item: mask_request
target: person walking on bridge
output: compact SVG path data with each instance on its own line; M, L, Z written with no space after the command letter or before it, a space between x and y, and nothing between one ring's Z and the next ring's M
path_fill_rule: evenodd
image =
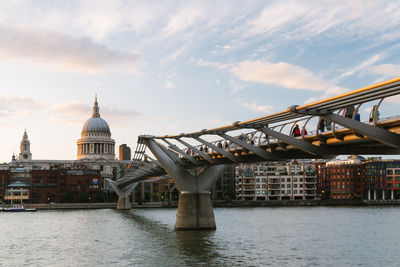
M379 120L379 116L380 114L378 110L377 109L377 105L374 105L370 113L369 120L370 123L374 121L374 117L376 122L377 121Z
M292 136L297 137L301 135L300 128L299 130L299 126L300 125L296 124L292 132Z

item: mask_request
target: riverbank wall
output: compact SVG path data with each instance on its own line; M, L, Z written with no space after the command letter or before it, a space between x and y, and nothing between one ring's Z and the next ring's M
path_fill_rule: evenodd
M400 206L400 200L322 200L287 200L255 201L229 200L216 200L212 203L214 207L233 207L237 208L244 207L293 207L297 206L302 207L311 206L386 206L391 205L396 206ZM61 210L78 209L116 209L118 203L50 203L48 204L26 204L25 208L35 208L39 210L50 210L57 209ZM178 208L178 202L174 201L172 202L156 202L132 203L132 209L141 208ZM10 207L13 205L1 205L4 207Z

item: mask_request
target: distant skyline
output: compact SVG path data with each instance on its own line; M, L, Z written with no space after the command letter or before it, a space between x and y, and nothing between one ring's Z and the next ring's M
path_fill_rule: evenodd
M76 142L80 135L84 122L91 116L94 98L97 93L101 116L108 122L116 146L125 143L134 150L138 134L164 135L212 128L281 111L292 105L300 105L399 76L400 70L400 2L396 1L184 1L118 1L114 0L78 1L0 1L0 119L1 139L0 162L10 162L13 151L17 156L25 127L31 143L32 159L76 159ZM382 114L389 114L399 110L400 98L395 97L384 102ZM362 118L368 117L368 108L361 113Z

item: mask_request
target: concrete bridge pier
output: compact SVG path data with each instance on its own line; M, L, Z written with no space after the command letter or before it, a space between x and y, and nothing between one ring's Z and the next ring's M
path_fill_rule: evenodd
M131 207L131 202L129 196L123 197L118 196L120 197L118 197L117 210L130 210L132 206Z
M172 179L174 179L176 187L180 192L180 196L176 218L175 230L214 230L216 227L210 191L224 169L226 165L211 165L207 167L198 167L203 169L201 173L197 176L193 175L186 170L183 165L184 164L177 154L171 151L167 148L156 142L152 137L147 138L143 138L143 141L157 159L159 163L165 170Z
M175 230L215 230L216 226L210 192L190 192L182 191L180 195L175 225Z
M109 179L106 179L106 180L113 189L114 191L118 196L117 210L127 210L131 209L132 205L129 197L132 192L136 187L138 184L137 182L132 184L126 188L127 189L122 190L117 186L116 181L113 181Z

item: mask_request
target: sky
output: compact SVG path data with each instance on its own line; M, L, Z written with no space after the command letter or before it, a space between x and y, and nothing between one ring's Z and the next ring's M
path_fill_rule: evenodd
M400 70L400 1L357 0L349 1L215 1L120 1L116 0L76 1L39 0L35 1L5 0L0 2L0 162L9 162L13 153L18 154L20 142L26 127L34 159L76 159L76 143L84 123L91 115L94 98L97 93L101 117L108 122L117 146L124 143L134 149L139 134L165 135L209 129L282 111L291 105L308 103L399 76ZM395 97L384 101L381 114L393 115L398 107L400 99ZM366 119L370 107L366 106L361 112L362 119Z

